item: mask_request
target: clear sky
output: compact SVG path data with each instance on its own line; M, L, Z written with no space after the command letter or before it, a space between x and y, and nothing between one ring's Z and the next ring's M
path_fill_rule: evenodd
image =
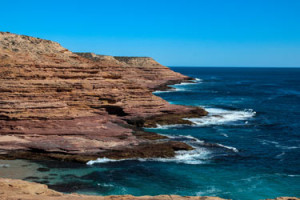
M166 66L265 66L300 67L300 0L84 0L64 0L40 0L36 1L30 0L0 0L0 31L7 31L15 33L29 35L56 41L72 51L90 51L100 54L126 56L151 56Z

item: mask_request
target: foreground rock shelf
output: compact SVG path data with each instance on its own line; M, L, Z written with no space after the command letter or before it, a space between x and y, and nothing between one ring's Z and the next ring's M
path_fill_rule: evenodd
M226 200L221 198L215 197L200 197L194 196L190 197L186 197L174 195L145 196L135 197L131 195L109 196L93 196L74 194L65 194L49 189L46 185L19 180L9 179L0 179L0 199L7 200L41 200L39 199L48 200ZM299 198L291 197L279 197L274 200L299 200Z
M186 200L184 199L193 200L224 200L217 197L184 197L173 195L149 196L135 197L131 195L113 196L93 196L74 194L65 194L48 189L46 185L18 180L8 179L0 179L0 199L13 200L21 199L23 200L27 199L34 200L39 200L41 199L46 200L51 199L56 200L78 200L136 200Z

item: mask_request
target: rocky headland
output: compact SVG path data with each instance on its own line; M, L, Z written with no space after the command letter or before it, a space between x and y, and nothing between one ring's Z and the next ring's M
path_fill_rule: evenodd
M105 157L118 159L122 158L173 157L177 150L192 150L190 146L181 142L172 141L165 137L154 133L145 132L141 127L154 127L158 124L189 124L192 122L182 119L186 117L200 117L206 115L206 111L201 108L173 105L151 93L155 90L169 89L167 85L192 80L190 78L175 72L148 57L118 57L98 55L91 53L73 53L55 42L47 40L4 32L0 32L0 159L13 159L17 158L44 159L51 158L84 162L101 157Z
M148 57L118 57L99 55L92 53L73 53L55 42L47 40L4 32L0 32L0 159L14 159L18 158L31 159L55 159L85 162L102 157L117 159L132 158L174 157L177 150L192 150L192 147L182 142L174 141L161 135L144 131L142 127L154 127L158 124L164 125L173 124L192 124L182 118L207 116L205 109L171 104L151 93L156 90L165 90L169 89L168 85L183 82L191 81L191 78L175 72ZM184 197L173 195L147 196L135 197L130 195L118 196L90 196L75 194L63 194L50 189L45 185L18 180L0 178L0 199L46 199L80 199L107 200L111 199L126 200L177 200L181 199L198 200L223 200L217 197ZM297 200L300 198L286 197L280 197L275 200Z

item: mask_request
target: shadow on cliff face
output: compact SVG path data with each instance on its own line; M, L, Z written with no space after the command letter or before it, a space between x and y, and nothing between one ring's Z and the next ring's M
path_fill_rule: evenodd
M119 106L105 105L100 107L104 108L110 115L125 116L129 115L125 112L124 112L123 108Z

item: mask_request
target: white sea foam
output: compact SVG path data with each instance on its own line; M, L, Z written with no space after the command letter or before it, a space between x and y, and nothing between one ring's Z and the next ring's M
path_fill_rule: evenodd
M202 83L202 80L200 79L196 79L198 80L193 80L190 82L183 82L178 84L170 85L171 87L174 86L179 86L194 85L200 83Z
M149 128L152 129L165 129L174 128L178 128L184 126L184 125L177 124L171 125L164 125L156 124L156 127L154 128Z
M221 147L232 150L233 151L237 153L238 152L239 152L237 148L229 146L226 146L221 144L217 144L217 146Z
M182 82L182 83L171 85L172 86L182 86L195 84L195 82Z
M166 93L167 93L176 91L174 90L176 89L172 90L168 90L162 91L158 90L151 93L155 94Z
M197 127L216 125L221 125L238 121L245 121L245 124L248 124L249 122L244 120L250 119L255 116L256 112L251 109L244 110L242 111L232 110L228 110L216 108L205 108L209 113L207 116L199 118L182 118L190 121L194 124L191 126L199 126ZM163 125L157 124L157 129L179 128L187 125L176 124L172 125ZM228 134L223 136L228 137Z
M141 162L151 161L162 162L172 162L188 164L203 164L209 157L210 152L203 148L196 148L196 149L189 151L181 150L183 151L176 151L176 153L175 157L171 158L141 158L121 159L117 160L113 159L103 158L99 158L95 160L88 161L86 165L92 165L98 163L102 164L100 163L118 162L128 160L137 160Z
M192 81L195 82L202 82L204 80L199 78L194 78L196 79Z
M285 155L285 152L283 152L277 155L276 154L276 158L280 158Z
M114 185L105 183L97 183L98 186L107 187L114 187Z
M168 93L172 92L187 91L185 88L181 88L171 87L173 89L161 91L159 90L152 92L154 94Z
M221 133L219 134L225 137L230 137L228 135L224 133Z
M102 163L117 162L132 160L136 160L142 162L152 161L155 162L171 162L188 164L192 164L194 165L206 163L212 156L212 151L207 148L202 146L206 144L204 141L194 137L190 135L164 135L171 139L183 141L192 146L195 149L188 151L183 150L179 151L176 151L175 156L176 157L170 158L140 158L120 159L118 160L106 158L98 158L98 159L87 162L87 165L92 165L97 163L102 164ZM239 150L234 147L227 146L220 144L215 144L216 146L227 149L231 150L234 152L239 152L237 151Z
M204 81L201 79L197 78L194 80L189 81L191 82L184 82L172 85L170 85L171 87L174 86L181 86L190 85L194 85L198 83L202 83Z
M115 160L117 159L111 159L104 157L102 158L98 158L95 160L91 160L86 163L88 165L92 165L96 163L104 163L113 162L117 162L127 160L125 159L121 159Z
M177 136L173 135L164 135L171 139L184 140L186 140L188 144L189 144L194 147L194 150L186 151L187 150L176 151L175 156L176 157L170 158L138 158L124 159L114 160L116 159L100 158L87 162L88 165L92 165L96 163L100 163L117 162L128 160L137 160L141 162L151 161L162 162L172 162L188 164L204 164L206 159L207 161L210 157L210 151L204 148L195 146L192 144L202 144L205 142L189 135L181 135Z
M166 93L173 92L188 91L186 88L182 88L181 86L192 85L199 83L200 83L204 80L197 78L196 79L191 81L192 82L184 82L177 84L172 85L168 85L170 88L171 86L171 89L162 91L158 90L153 92L153 94L157 94Z
M279 143L275 141L265 140L259 140L261 143L265 145L270 144L278 145Z
M174 138L179 138L188 139L192 142L197 142L199 144L204 144L204 141L203 140L199 140L199 139L194 137L190 135L177 135L179 136L174 136Z
M179 135L177 136L168 136L169 138L176 139L188 139L188 141L185 141L185 142L194 147L195 144L200 145L205 145L205 141L201 140L190 135ZM234 147L228 146L222 144L216 143L215 146L221 147L227 149L231 150L236 153L240 151L238 149Z
M174 87L174 91L178 92L182 91L180 92L184 91L188 91L188 89L182 88L178 88Z
M199 126L220 125L232 122L246 120L255 116L256 112L250 109L241 111L229 110L222 109L216 108L204 108L209 112L208 116L203 117L199 118L183 118L192 122L197 126Z
M171 89L162 91L158 90L151 93L155 94L168 93L173 92L186 91L188 90L184 88L180 88L172 87L170 85Z
M201 164L205 163L205 160L208 160L210 152L207 150L203 148L195 148L194 150L188 151L183 151L185 150L180 151L176 151L176 153L175 157L171 158L149 158L145 159L141 158L137 159L140 161L149 161L168 162L172 162L188 164Z
M278 142L276 141L264 140L260 140L260 142L264 145L273 145L278 148L280 149L287 150L296 149L300 148L300 146L290 146L282 145Z
M201 191L195 193L197 194L194 195L199 196L205 196L209 195L212 196L217 195L217 193L221 192L221 190L213 186L209 186L209 187Z
M295 175L290 174L290 175L287 176L291 177L300 177L300 175Z
M292 149L296 149L300 148L300 146L287 146L276 144L278 145L275 145L277 148L291 150Z

